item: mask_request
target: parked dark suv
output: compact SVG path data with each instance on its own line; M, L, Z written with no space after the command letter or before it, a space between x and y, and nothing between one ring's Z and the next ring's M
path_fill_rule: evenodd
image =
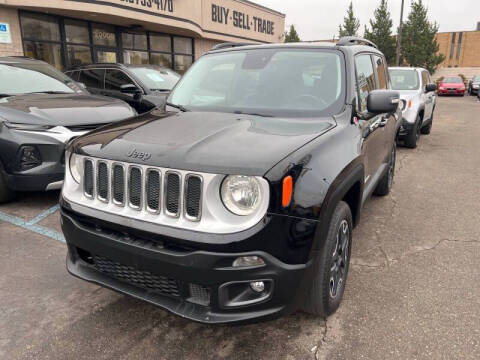
M373 44L357 38L343 38L338 44L310 43L239 46L225 44L217 46L200 58L189 70L169 96L167 108L97 130L71 142L66 155L69 164L61 199L62 228L68 245L67 269L75 276L142 299L193 320L210 323L224 323L279 316L301 308L313 314L328 316L339 307L345 287L351 251L353 228L359 222L362 205L372 193L386 196L392 187L396 156L395 137L400 124L399 93L392 91L384 57Z
M118 98L128 103L140 113L144 113L158 106L163 107L165 104L165 100L171 90L181 77L179 74L170 69L154 65L138 65L108 64L93 64L80 66L66 72L70 77L86 86L89 92L95 94L108 96Z
M136 112L125 102L107 97L91 95L69 77L43 61L20 57L0 57L0 203L6 202L12 199L17 191L38 191L60 189L63 183L64 171L64 155L65 145L70 139L84 134L103 125L135 116Z

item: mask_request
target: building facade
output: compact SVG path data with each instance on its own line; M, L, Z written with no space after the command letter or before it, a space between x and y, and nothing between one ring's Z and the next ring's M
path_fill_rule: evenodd
M480 67L480 31L465 31L461 32L453 32L437 33L437 41L439 45L439 52L445 56L445 61L438 66L442 67L451 68L457 67L461 68L470 67Z
M246 0L41 0L0 0L0 56L23 55L44 60L63 71L76 65L95 62L115 62L141 64L156 64L169 67L181 73L185 72L195 59L216 44L222 42L274 43L283 41L285 15L281 13Z

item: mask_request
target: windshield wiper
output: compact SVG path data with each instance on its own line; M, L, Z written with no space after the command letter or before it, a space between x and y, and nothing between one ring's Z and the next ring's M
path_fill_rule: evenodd
M236 110L238 111L234 111L234 114L250 115L254 116L267 117L274 117L273 115L269 114L251 112L246 112L240 111Z
M0 93L0 98L10 97L11 96L15 96L15 95L3 93Z
M176 108L183 112L187 112L190 111L183 106L184 105L169 103L171 102L166 102L166 105Z
M72 94L75 92L69 93L71 92L57 91L39 91L35 92L30 92L26 94Z

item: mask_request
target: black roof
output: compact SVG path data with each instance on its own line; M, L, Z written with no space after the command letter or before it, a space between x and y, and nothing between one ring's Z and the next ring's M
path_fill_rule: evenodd
M94 68L103 67L117 68L122 69L138 67L147 67L158 69L167 70L171 70L170 68L163 66L151 64L143 64L139 65L133 64L111 63L93 63L89 64L86 64L74 66L68 69L67 71L82 69Z

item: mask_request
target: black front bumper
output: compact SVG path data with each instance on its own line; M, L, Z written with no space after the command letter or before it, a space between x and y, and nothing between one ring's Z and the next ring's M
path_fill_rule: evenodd
M80 278L155 304L185 318L206 323L242 322L257 319L267 319L277 317L295 311L303 299L303 295L312 273L313 261L308 261L304 264L287 264L264 251L225 252L185 249L173 249L147 239L133 237L129 234L113 231L111 227L94 226L90 223L84 221L84 217L62 207L62 228L68 245L67 268L71 274ZM232 263L238 256L259 255L265 262L264 266L252 268L232 268ZM230 306L237 295L250 291L260 300L238 306ZM264 281L266 290L261 294L255 294L249 287L250 281Z

